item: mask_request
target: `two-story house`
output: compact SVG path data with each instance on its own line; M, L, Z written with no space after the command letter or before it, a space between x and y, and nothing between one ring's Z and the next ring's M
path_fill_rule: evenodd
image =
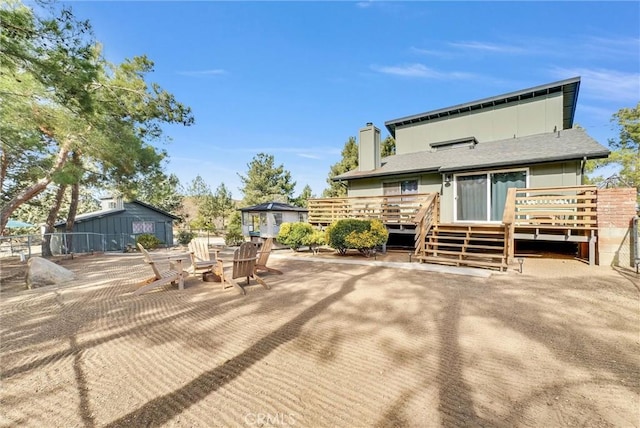
M309 216L312 223L320 224L336 219L328 213L342 212L355 217L383 218L391 234L409 233L418 235L415 217L417 206L423 206L429 195L438 195L437 217L433 223L464 226L468 232L470 225L504 226L506 205L529 206L529 211L514 212L515 224L522 225L503 239L538 239L545 235L561 235L559 239L594 244L596 234L584 231L595 227L593 218L576 214L563 216L555 215L559 204L564 210L589 211L593 201L579 197L588 190L580 187L584 182L586 160L608 157L610 151L573 124L580 84L580 77L569 79L475 101L387 121L385 126L396 142L396 155L382 158L380 154L380 130L370 122L359 133L359 168L333 178L346 184L348 191L347 205L339 209L328 200L311 201ZM538 193L528 192L509 203L507 195L510 189L539 189ZM557 220L573 220L571 232L559 227L565 224ZM454 250L455 244L436 252L442 255ZM416 243L416 253L427 257ZM557 188L570 189L569 196ZM477 242L478 252L482 249L481 240ZM463 258L456 249L455 259ZM402 208L410 208L411 201L416 204L413 210Z

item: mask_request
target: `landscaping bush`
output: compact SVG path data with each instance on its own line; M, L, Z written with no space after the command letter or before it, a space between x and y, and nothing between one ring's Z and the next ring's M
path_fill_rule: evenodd
M327 244L338 251L342 255L346 254L347 250L351 248L356 249L366 256L370 256L377 246L385 244L388 238L388 232L383 224L378 220L369 220L343 219L332 224L327 228L325 236Z
M236 246L242 244L244 241L244 237L240 230L230 228L228 232L226 233L225 238L225 244L228 246Z
M187 245L192 241L195 236L195 233L189 231L183 230L181 230L178 234L177 239L178 243L182 245Z
M227 231L225 235L225 244L228 246L234 246L239 245L244 242L244 236L242 232L241 218L240 214L237 210L232 216L229 223Z
M141 234L136 237L136 243L142 245L145 249L149 250L157 248L162 242L155 235L149 234Z
M308 246L313 252L315 255L318 251L318 247L326 244L325 233L319 230L313 230L313 232L305 237L304 244Z
M309 245L308 241L308 237L312 235L314 231L313 227L309 223L297 222L295 223L281 223L278 235L276 239L280 244L285 245L296 251L303 245Z

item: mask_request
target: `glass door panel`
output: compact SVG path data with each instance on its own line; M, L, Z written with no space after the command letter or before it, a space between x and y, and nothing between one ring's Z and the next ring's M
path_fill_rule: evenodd
M516 188L526 188L526 171L512 171L514 172L495 173L491 174L491 221L502 221L504 208L506 200L507 189L515 187Z
M475 175L457 176L456 180L457 202L457 221L487 221L487 194L488 190L486 173L480 175Z

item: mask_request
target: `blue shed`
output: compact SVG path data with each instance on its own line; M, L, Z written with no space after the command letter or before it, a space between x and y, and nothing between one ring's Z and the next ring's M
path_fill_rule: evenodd
M94 234L99 234L102 241L102 249L107 251L122 250L129 244L134 244L137 236L143 234L154 234L164 245L173 246L173 222L179 218L154 206L135 199L130 202L125 202L120 198L107 197L102 199L102 210L76 216L73 233L92 234L92 239L96 239ZM65 222L55 224L56 232L65 232ZM84 244L84 238L79 238L80 244ZM75 251L80 252L78 246L74 244Z

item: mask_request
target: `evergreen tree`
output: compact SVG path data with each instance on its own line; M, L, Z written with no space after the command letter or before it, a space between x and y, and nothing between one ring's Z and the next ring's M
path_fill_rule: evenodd
M224 183L221 183L218 187L213 195L213 208L212 213L214 218L221 219L221 223L223 230L225 227L225 221L232 213L235 207L231 192L227 189Z
M291 199L296 183L292 180L290 172L284 169L284 165L274 166L274 156L263 153L258 153L248 165L247 175L245 176L238 174L244 186L242 189L244 196L242 203L244 206L248 206L272 201L288 203Z
M395 140L393 137L389 136L381 143L381 157L386 157L391 156L396 154L396 145Z
M331 167L327 181L329 187L323 191L323 197L343 197L347 195L347 189L345 184L340 182L336 182L332 180L335 177L349 171L356 169L358 165L358 146L355 137L349 137L341 153L342 159Z
M137 57L116 66L107 62L94 42L88 23L77 21L69 10L63 9L57 17L43 19L36 17L30 9L16 3L0 5L0 19L4 27L0 37L0 64L3 68L0 78L3 107L0 112L0 183L3 198L0 213L0 230L13 211L47 189L51 184L71 186L74 195L79 195L79 185L96 184L96 180L114 186L127 196L131 195L143 177L158 171L165 154L149 143L162 137L162 123L179 123L190 125L193 121L190 109L177 102L173 96L155 84L147 85L145 75L153 70L153 63L145 57ZM76 210L70 209L67 219L70 225L74 222Z
M301 207L307 208L308 206L308 200L315 197L312 193L312 189L309 185L305 185L300 195L297 197L293 199L292 204L296 206Z
M187 185L187 195L192 197L197 209L197 217L190 222L190 226L195 229L209 230L213 230L214 207L213 199L213 195L210 187L199 174Z
M619 135L618 139L609 139L609 146L612 151L608 159L589 161L587 165L587 171L591 172L593 170L606 165L614 165L618 167L616 185L635 187L636 189L640 188L640 102L635 107L629 108L622 108L612 116L611 122L615 122L619 129ZM596 177L589 180L597 184L601 184L606 178L600 177ZM640 192L638 195L638 203L640 203Z
M161 171L157 171L145 180L141 181L138 186L136 193L136 199L140 200L163 210L176 216L180 216L182 207L183 191L178 177L174 174L168 175Z

